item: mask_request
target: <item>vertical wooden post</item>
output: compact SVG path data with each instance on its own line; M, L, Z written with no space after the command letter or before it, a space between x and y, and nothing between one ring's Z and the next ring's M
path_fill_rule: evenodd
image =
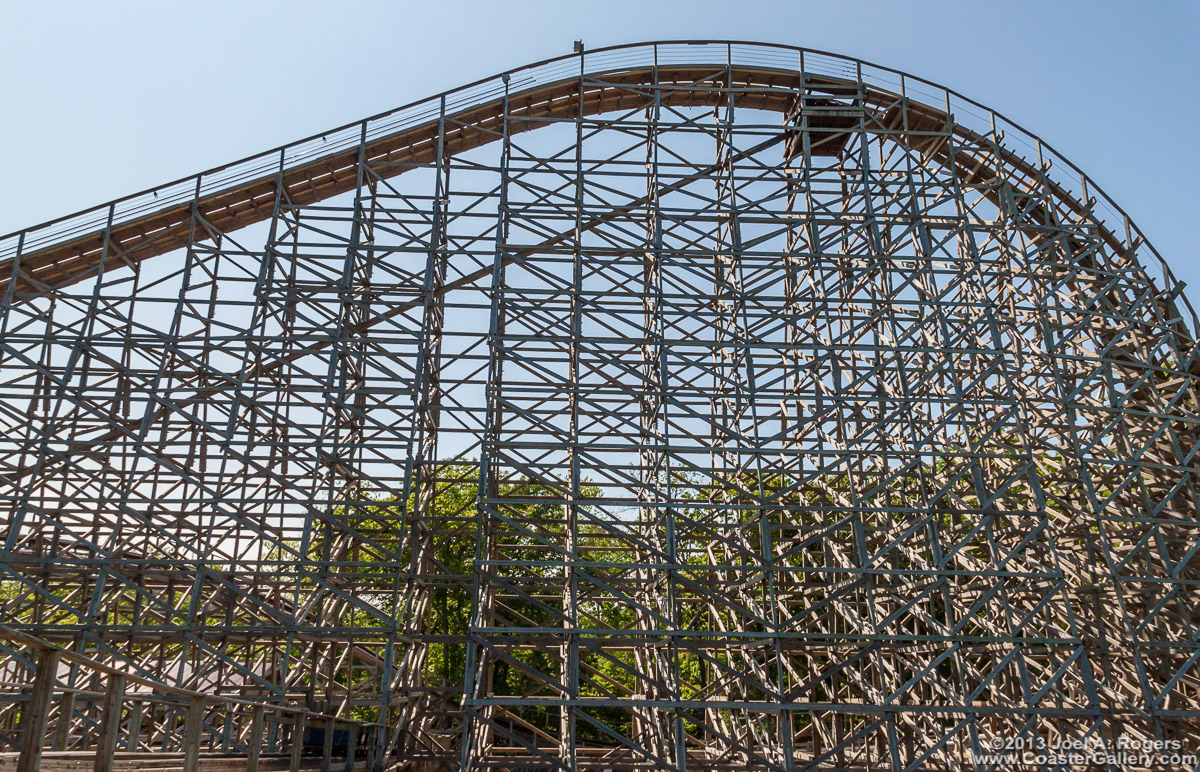
M367 772L371 772L375 754L374 745L374 740L375 726L366 726L365 731L364 745L365 747L365 763Z
M86 750L92 747L94 736L93 727L99 724L98 710L99 706L95 699L84 699L80 710L88 720L83 722L79 739L78 750ZM93 670L87 680L87 691L98 692L102 691L101 672Z
M348 740L345 767L345 772L354 772L359 728L357 724L350 724L348 731Z
M22 713L20 733L20 754L17 766L17 772L36 772L40 767L50 702L52 696L60 653L57 649L40 650L37 655L37 666L31 696Z
M135 752L138 750L143 716L144 704L140 699L133 703L129 720L129 735L126 744L126 751Z
M294 717L294 727L291 740L292 742L289 768L290 772L298 772L300 766L301 754L303 750L306 719L306 715L297 713Z
M198 772L199 765L200 743L204 720L204 697L200 694L191 698L186 717L183 743L184 747L183 772Z
M93 765L93 772L112 772L114 755L118 739L122 714L125 683L124 676L110 673L101 712L100 720L101 724Z
M232 746L234 720L232 705L227 704L226 706L221 729L221 754L228 754Z
M260 706L255 706L252 711L248 742L247 772L258 772L259 762L263 741L264 708Z
M332 759L333 741L336 724L334 717L328 717L324 723L324 738L321 765L321 772L332 772Z
M170 741L174 738L175 729L178 722L178 711L174 710L172 706L161 711L163 714L163 723L161 731L161 749L165 754L170 748Z
M277 714L267 721L266 744L266 753L273 754L279 752L279 744L283 741L284 733L284 714Z
M387 751L386 745L388 740L387 732L381 726L375 726L371 728L371 738L369 748L369 761L368 768L370 772L383 772Z
M75 691L64 691L60 700L59 716L55 729L54 741L52 746L54 750L66 750L70 737L70 728L74 712L75 698Z

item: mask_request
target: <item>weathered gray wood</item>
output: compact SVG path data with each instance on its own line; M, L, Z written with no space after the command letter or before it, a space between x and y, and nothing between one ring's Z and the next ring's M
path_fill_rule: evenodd
M74 711L75 695L74 691L64 691L60 700L59 716L55 730L54 742L52 747L56 750L67 750L70 734L71 723Z
M199 766L200 742L203 728L205 701L203 696L193 696L190 701L186 717L183 744L184 761L183 766L183 772L198 772Z
M377 755L376 748L376 735L377 727L371 726L366 728L366 767L369 772L373 772Z
M303 750L305 729L307 717L303 714L296 714L294 718L293 730L291 740L289 772L297 772L300 768L301 755Z
M31 695L23 710L20 731L20 739L21 745L17 768L17 772L35 772L39 769L44 745L48 713L60 654L59 650L44 650L37 653L37 666Z
M324 725L324 737L321 761L321 772L332 772L332 755L336 722L334 718L330 717L325 720Z
M348 729L349 735L345 765L346 772L353 772L355 763L359 728L357 724L351 724Z
M263 706L256 706L252 710L248 741L247 772L258 772L259 762L263 741L264 710Z
M524 753L583 768L615 750L642 767L724 764L783 769L814 758L881 769L964 765L998 727L1047 736L1198 735L1200 715L1192 668L1195 615L1185 602L1196 583L1200 362L1170 275L1147 276L1140 237L1110 233L1120 211L1058 186L1035 138L1036 163L1000 137L1016 128L973 120L956 94L925 106L845 60L815 81L803 57L698 58L658 68L658 48L637 69L575 81L502 81L424 125L363 121L357 149L343 131L323 161L299 146L281 151L275 184L265 155L231 188L224 172L185 191L108 206L108 227L39 231L20 273L17 247L0 314L14 373L3 382L31 419L0 422L22 438L0 461L17 506L2 560L34 604L19 611L55 640L111 640L95 610L131 606L120 644L60 655L79 669L80 702L72 748L85 747L108 665L151 676L146 689L186 669L190 682L336 714L335 704L377 707L392 736L372 738L370 765L526 769ZM627 718L631 737L601 738L575 722L585 677ZM149 708L145 738L178 750L188 694L166 690L170 710ZM143 534L148 551L102 541L83 564L38 535ZM534 651L553 660L524 694L497 688L492 673ZM470 629L431 629L429 611L449 600L446 587L472 588ZM565 127L534 165L508 138L545 120ZM602 128L612 138L645 137L643 169L582 137ZM459 154L496 140L501 146L473 154L470 209L450 172ZM431 646L466 657L462 685L447 670L433 687ZM587 670L608 653L627 657L630 678L594 680ZM714 153L662 143L679 128L715 139ZM141 600L182 598L193 587L186 622ZM440 551L466 545L475 559L446 577ZM45 303L19 299L36 277L62 295ZM112 492L104 508L75 501L80 489ZM567 178L552 194L537 177L552 166ZM408 237L375 241L376 216ZM53 354L62 330L78 328L69 355ZM146 277L131 269L152 253L165 256ZM237 724L211 722L228 748ZM217 544L275 545L226 555ZM503 715L540 714L535 731ZM244 240L230 229L271 218ZM375 184L394 177L399 204ZM407 560L405 571L358 569ZM236 625L238 642L209 643ZM290 748L301 754L304 718Z
M123 700L125 685L125 677L118 675L110 675L101 709L101 726L96 748L92 772L112 772L114 755L116 750L123 710Z
M144 703L139 700L133 702L129 722L129 732L126 744L126 750L130 752L137 751L141 730L144 707Z

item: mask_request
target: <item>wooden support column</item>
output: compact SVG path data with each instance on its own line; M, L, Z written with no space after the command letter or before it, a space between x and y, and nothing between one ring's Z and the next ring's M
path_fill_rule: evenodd
M133 702L129 722L129 732L125 747L127 752L135 752L138 750L144 709L144 704L140 699Z
M114 756L118 739L122 714L125 683L124 676L116 674L109 675L100 717L101 726L93 764L93 772L112 772Z
M39 650L37 657L37 665L31 697L22 713L20 736L20 754L17 766L17 772L35 772L41 767L41 759L47 724L47 719L60 653L57 649Z
M64 691L60 700L59 716L55 731L54 741L52 746L54 750L66 750L70 737L70 731L71 721L74 713L75 691Z
M305 714L296 714L294 718L294 726L291 739L291 750L289 769L290 772L298 772L300 767L301 755L304 744L304 737L306 718Z
M201 694L191 697L186 718L183 745L184 758L183 763L183 772L198 772L199 764L200 744L204 720L204 698Z
M366 728L365 741L366 750L365 761L367 772L375 772L375 761L377 757L376 741L378 728L374 726L369 726Z
M259 762L263 741L264 710L263 706L255 706L252 711L251 722L248 740L247 772L258 772Z
M393 755L390 747L388 743L389 735L387 728L383 727L377 727L374 748L375 755L371 769L371 772L383 772L387 766L389 758Z
M336 720L332 717L325 719L324 726L324 738L321 763L321 772L332 772L332 763L333 740L336 724Z
M350 724L348 731L348 740L345 767L345 772L353 772L355 766L355 762L359 728L357 724Z

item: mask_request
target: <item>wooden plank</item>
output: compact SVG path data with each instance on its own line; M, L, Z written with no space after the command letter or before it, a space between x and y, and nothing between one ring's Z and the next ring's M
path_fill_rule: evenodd
M298 772L300 768L301 755L303 750L304 742L304 734L307 717L303 714L295 714L294 719L293 730L291 740L289 772Z
M144 709L144 703L139 700L134 702L131 711L129 722L129 733L126 745L126 751L135 752L138 750L138 744L140 736Z
M322 755L321 760L321 772L332 772L332 754L334 742L334 734L336 726L335 718L330 717L325 720L324 725L324 731Z
M359 727L355 723L349 726L349 736L345 764L345 772L353 772L355 765Z
M68 743L75 702L75 691L64 691L60 700L60 705L58 721L55 730L55 738L52 746L55 750L62 751L67 750Z
M23 711L20 732L21 749L16 772L37 772L40 768L46 729L47 719L60 653L56 650L44 650L37 653L37 666L31 696Z
M202 733L204 717L205 701L203 696L193 696L190 701L187 713L183 743L184 760L182 768L184 772L198 772L199 766L200 744Z
M122 675L108 675L108 683L101 709L101 727L94 758L93 772L113 772L113 760L119 734L125 686L125 680Z
M264 710L263 706L255 706L252 710L248 741L248 750L246 772L258 772L263 740Z

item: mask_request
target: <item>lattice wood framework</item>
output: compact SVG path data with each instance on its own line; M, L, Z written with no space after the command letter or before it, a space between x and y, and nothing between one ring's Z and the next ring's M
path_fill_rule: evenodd
M122 749L175 749L186 743L181 707L143 708L136 693L114 698L81 656L164 686L377 723L370 764L427 769L976 769L991 738L1192 737L1200 731L1196 456L1200 433L1195 317L1172 276L1121 210L1045 144L977 103L911 76L828 54L757 43L662 43L610 48L541 63L1 241L0 403L0 624L74 652L53 671L46 743L80 749L114 732ZM295 732L257 712L216 706L188 731L210 750L286 752ZM21 636L5 639L0 739L13 747L36 660Z

